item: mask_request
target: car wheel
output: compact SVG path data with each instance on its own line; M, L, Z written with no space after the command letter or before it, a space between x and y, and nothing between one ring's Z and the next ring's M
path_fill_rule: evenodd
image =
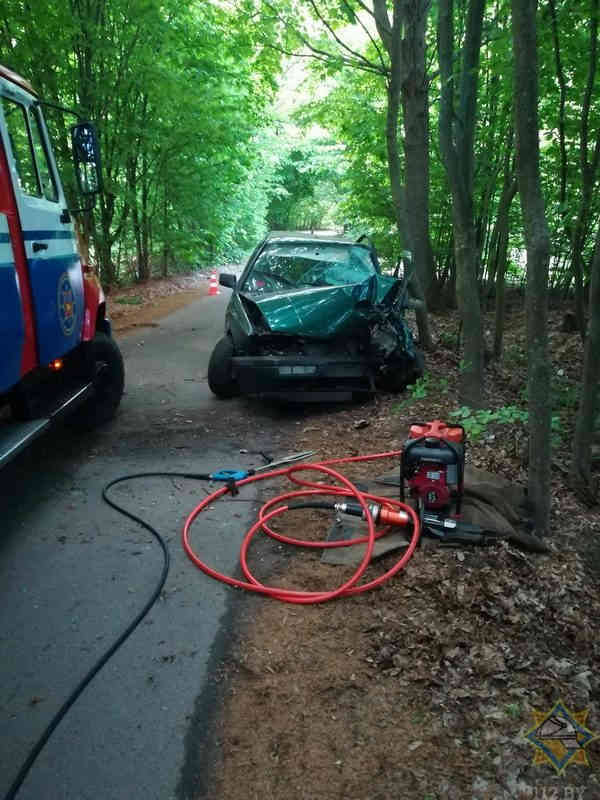
M407 386L415 383L423 375L424 369L424 357L422 351L415 349L415 355L413 359L407 360L400 360L388 365L387 371L379 377L378 384L381 389L393 393L398 393L404 390Z
M123 357L117 344L113 338L104 333L98 332L92 341L86 345L85 361L87 365L88 376L90 371L95 390L94 395L81 406L75 413L72 419L75 426L81 429L89 429L105 423L114 417L121 400L124 389L124 370Z
M406 385L414 384L417 380L423 376L424 372L424 355L422 351L415 348L415 356L408 370L408 378L406 381Z
M212 392L220 399L228 399L236 396L240 394L239 386L232 373L232 358L234 354L233 342L229 336L225 336L216 343L210 358L208 368L208 385Z

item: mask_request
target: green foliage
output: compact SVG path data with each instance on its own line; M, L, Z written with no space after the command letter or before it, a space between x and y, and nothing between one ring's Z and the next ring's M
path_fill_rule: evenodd
M450 412L449 416L464 427L467 438L472 441L477 441L484 435L491 424L510 425L515 425L525 428L528 422L529 415L527 410L513 405L501 407L495 410L476 410L463 406ZM551 419L551 427L553 434L553 444L557 445L560 439L561 423L559 415L553 415Z
M422 377L418 378L415 383L407 386L406 391L409 397L401 402L392 406L391 411L394 413L398 413L403 410L414 401L424 399L431 395L438 396L449 393L449 380L445 377L437 377L430 373L425 373Z
M516 719L521 716L522 710L521 704L518 701L507 704L506 708L506 712L512 719Z
M341 148L329 139L321 136L305 137L303 142L298 142L299 136L293 129L283 129L283 149L280 145L279 163L271 179L271 196L267 212L267 224L271 230L310 230L331 228L335 226L340 186L340 174L343 163Z
M0 31L0 60L30 78L44 99L74 108L98 123L102 142L106 191L91 221L92 250L110 283L220 260L238 259L271 226L281 228L342 227L350 233L371 232L386 266L392 266L405 246L396 229L386 150L386 78L372 70L348 68L363 58L385 71L389 56L374 31L372 40L363 28L365 12L358 0L326 0L316 5L329 28L315 17L313 5L298 0L178 3L173 0L51 0L3 0ZM555 255L565 260L552 262L552 281L568 286L572 278L569 231L576 225L582 201L582 141L591 159L600 126L600 96L597 75L591 84L589 121L582 131L582 108L588 86L591 25L589 0L555 0L556 18L566 93L564 116L567 192L561 197L560 99L552 21L547 5L538 16L542 177ZM509 2L488 3L485 11L475 143L474 205L483 278L491 259L490 243L502 190L504 163L513 163L511 24ZM438 146L439 83L436 47L437 5L432 3L427 33L430 92L430 236L440 285L449 280L453 264L452 205ZM69 119L47 110L71 206L81 205L75 197L67 144ZM508 280L522 281L522 221L517 197L510 208ZM307 41L319 51L314 60L301 59L312 75L291 88L280 81L282 51L308 53ZM585 207L584 270L588 269L600 207L600 183L597 179ZM289 120L294 104L287 99L287 112L273 104L280 82L286 92L297 90L304 102ZM464 35L466 5L454 4L457 41Z
M407 387L407 390L412 400L424 399L429 393L431 381L430 377L426 374L420 378L413 384Z
M513 424L526 425L528 418L528 412L515 406L504 406L494 411L490 410L474 410L466 406L463 406L449 413L450 417L458 422L464 427L467 438L472 441L477 441L485 433L487 428L491 423L506 424Z
M269 124L268 108L275 92L279 55L260 51L251 3L234 10L215 0L188 5L169 0L114 0L107 5L103 0L58 0L54 2L7 0L3 7L4 20L11 22L0 29L0 58L32 81L46 100L77 109L98 123L102 148L105 190L91 224L91 245L108 284L192 264L237 257L263 234L270 189L270 173L267 155L261 148L261 133ZM56 144L72 207L81 205L73 195L67 144L68 118L49 112L51 131Z

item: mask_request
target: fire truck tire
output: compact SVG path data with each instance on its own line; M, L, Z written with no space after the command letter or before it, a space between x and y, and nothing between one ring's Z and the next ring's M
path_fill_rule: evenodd
M95 393L74 415L73 420L76 426L82 428L92 428L105 423L113 418L120 403L124 388L124 365L122 355L118 346L113 338L102 332L97 332L93 340L86 345L90 349L86 355L86 360L92 371L92 378L95 388Z
M220 399L227 399L232 398L240 394L239 386L232 374L232 367L231 360L234 354L234 348L232 340L229 336L225 336L218 341L214 348L209 361L207 378L210 390Z

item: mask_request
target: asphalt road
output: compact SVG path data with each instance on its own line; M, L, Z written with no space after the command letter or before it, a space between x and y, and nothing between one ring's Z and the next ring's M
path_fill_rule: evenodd
M261 463L259 456L239 453L249 442L214 433L213 424L226 408L209 393L205 378L210 350L221 334L227 289L220 297L207 297L160 321L159 327L138 330L121 340L127 371L127 389L118 418L103 431L81 437L63 429L37 442L0 474L0 798L5 794L27 753L75 685L141 608L161 573L161 551L150 535L103 504L99 493L105 482L124 473L158 470L199 471ZM189 563L180 544L181 521L204 494L203 485L174 479L150 479L127 484L113 495L156 527L168 540L173 565L164 592L148 616L87 689L50 739L18 795L19 800L163 800L210 796L207 773L200 756L209 750L210 721L220 694L215 667L224 651L243 595L208 579ZM195 530L199 549L219 569L235 571L241 534L256 511L256 498L246 490L247 502L210 509ZM268 447L269 433L255 433L251 448Z

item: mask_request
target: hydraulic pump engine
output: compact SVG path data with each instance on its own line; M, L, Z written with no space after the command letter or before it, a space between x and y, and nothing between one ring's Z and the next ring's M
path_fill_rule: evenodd
M407 485L410 496L418 501L419 505L426 510L434 510L447 508L456 501L456 514L460 514L460 509L464 483L465 439L464 428L460 425L450 427L439 419L428 423L413 424L410 428L409 437L404 446L401 460L400 477L400 499L405 500L405 489Z

